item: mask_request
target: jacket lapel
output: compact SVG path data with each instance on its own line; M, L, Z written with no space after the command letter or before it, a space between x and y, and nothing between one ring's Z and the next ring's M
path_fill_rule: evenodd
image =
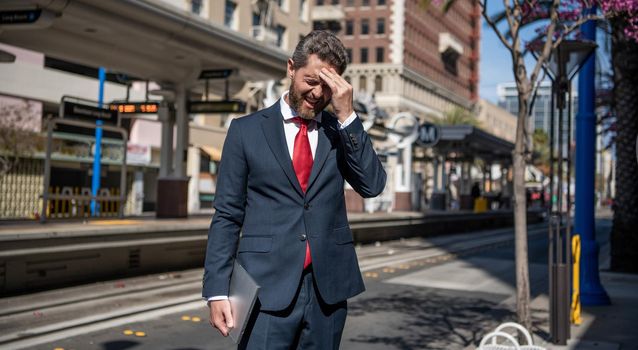
M279 100L274 105L264 111L264 118L261 125L267 142L276 159L296 191L303 197L304 195L296 176L289 154L289 151L286 143L286 139L283 127L283 117L281 114L279 107Z
M322 122L317 124L318 130L318 142L312 169L308 184L307 193L310 189L310 188L316 179L324 165L327 158L331 149L331 144L330 139L327 133L329 133L331 125L329 123L327 113L323 113L322 118Z

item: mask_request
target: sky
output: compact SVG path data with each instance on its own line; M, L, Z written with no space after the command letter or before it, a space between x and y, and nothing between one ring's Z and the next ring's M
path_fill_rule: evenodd
M482 23L481 30L480 59L479 70L480 68L479 91L480 97L494 103L498 102L497 92L496 88L499 83L510 82L514 82L511 57L509 52L500 41L492 29L486 23L482 18ZM609 54L609 36L604 31L599 29L597 32L597 41L599 48L596 52L596 60L599 70L607 73L611 73L611 64ZM503 3L500 1L486 1L489 5L487 13L491 15L503 10ZM524 29L521 36L524 40L534 37L534 25ZM532 55L528 54L525 60L527 65L528 75L536 62ZM575 77L573 82L577 84L577 77Z
M496 87L499 83L510 82L514 81L512 66L512 60L509 52L504 46L492 29L486 23L482 18L481 31L480 58L479 70L480 68L479 87L479 93L480 97L493 103L497 103L498 99ZM500 11L504 8L502 1L490 1L487 13L491 15ZM526 59L528 70L536 62L530 54ZM531 37L532 29L524 30L523 38Z
M508 50L503 45L494 33L490 27L482 26L481 30L480 61L479 67L480 71L479 82L479 93L480 97L496 104L498 102L497 89L497 84L505 82L509 82L513 81L512 63Z

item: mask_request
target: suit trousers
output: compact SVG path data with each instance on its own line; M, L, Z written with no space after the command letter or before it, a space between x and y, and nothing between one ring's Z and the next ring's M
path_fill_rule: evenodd
M315 349L321 350L334 349L339 349L342 334L347 314L347 301L343 301L336 304L326 304L321 298L316 288L311 266L304 271L296 295L289 307L281 311L261 311L258 300L241 343L239 344L238 349L254 350Z

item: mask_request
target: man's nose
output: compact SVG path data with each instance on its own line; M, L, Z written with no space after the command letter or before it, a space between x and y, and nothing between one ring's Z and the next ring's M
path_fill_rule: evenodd
M323 98L325 94L330 92L330 90L328 86L323 84L318 84L317 86L313 87L312 93L312 97L315 99L319 99Z
M324 89L322 84L317 84L317 85L313 87L311 94L313 99L318 99L322 97Z

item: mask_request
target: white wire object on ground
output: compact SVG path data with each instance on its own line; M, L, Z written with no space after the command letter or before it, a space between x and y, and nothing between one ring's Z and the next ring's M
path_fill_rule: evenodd
M544 348L533 344L532 338L529 332L522 326L513 322L508 322L500 325L492 332L484 336L477 350L547 350ZM524 336L526 343L525 345L520 345L518 340L508 333L504 332L504 329L513 328L519 331ZM505 339L506 342L497 343L498 337Z

